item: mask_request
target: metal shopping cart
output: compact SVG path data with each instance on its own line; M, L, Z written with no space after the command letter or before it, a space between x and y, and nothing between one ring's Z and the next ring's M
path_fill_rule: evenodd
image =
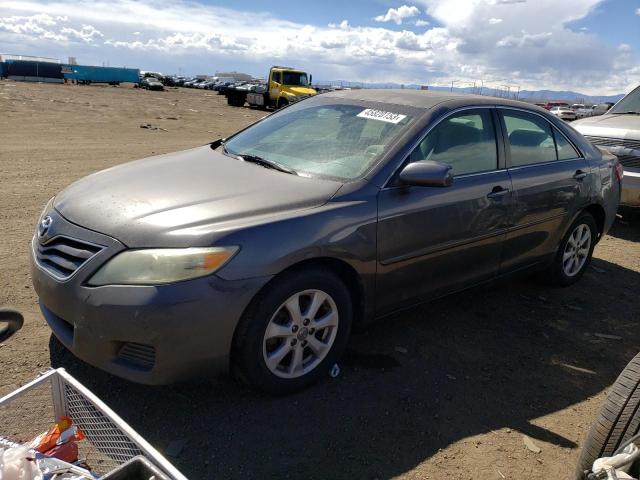
M0 399L0 445L22 444L30 442L37 435L47 431L58 419L65 416L71 418L73 422L84 434L85 438L78 443L79 457L90 469L92 474L98 478L132 478L121 474L116 475L112 472L120 472L129 467L139 469L141 463L151 470L156 472L156 478L165 478L169 480L187 480L184 476L165 458L94 394L68 373L63 368L47 371L34 380Z

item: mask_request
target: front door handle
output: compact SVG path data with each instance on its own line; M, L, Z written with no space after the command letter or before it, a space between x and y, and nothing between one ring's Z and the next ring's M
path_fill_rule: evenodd
M489 194L487 194L487 198L493 199L502 197L510 193L510 190L506 188L499 186L495 186Z
M585 178L587 175L587 173L581 170L577 170L574 175L573 178L577 180L581 180Z

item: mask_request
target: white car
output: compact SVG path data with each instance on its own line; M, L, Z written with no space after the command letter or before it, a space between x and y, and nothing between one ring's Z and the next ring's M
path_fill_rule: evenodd
M624 170L624 175L622 182L621 205L629 207L640 207L640 85L628 94L606 113L576 121L572 126L582 134L593 144L617 156ZM603 109L609 106L606 104L601 104Z
M554 107L550 109L550 113L557 116L563 120L570 121L576 120L577 116L575 111L570 108L566 107Z

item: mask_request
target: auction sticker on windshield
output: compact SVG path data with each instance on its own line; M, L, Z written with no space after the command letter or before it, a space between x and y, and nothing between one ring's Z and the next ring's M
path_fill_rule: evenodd
M398 114L391 112L373 109L365 109L356 116L358 117L377 120L386 122L396 124L403 120L407 115Z

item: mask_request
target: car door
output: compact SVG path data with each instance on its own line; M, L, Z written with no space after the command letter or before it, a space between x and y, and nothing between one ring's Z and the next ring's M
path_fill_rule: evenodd
M505 138L508 170L513 183L515 206L511 221L512 227L507 235L501 267L501 271L508 271L528 266L547 259L555 250L569 223L578 211L588 204L590 182L587 177L591 174L588 163L562 132L540 114L512 108L499 108Z
M269 87L269 95L271 99L277 99L280 95L281 88L282 82L282 72L273 72L271 80Z
M383 314L397 308L444 294L490 278L497 274L503 241L512 204L512 185L504 164L502 144L498 143L495 112L490 108L474 108L455 112L442 120L425 135L405 161L432 160L452 165L455 178L450 187L431 187L409 186L393 183L379 192L377 303L378 314Z

